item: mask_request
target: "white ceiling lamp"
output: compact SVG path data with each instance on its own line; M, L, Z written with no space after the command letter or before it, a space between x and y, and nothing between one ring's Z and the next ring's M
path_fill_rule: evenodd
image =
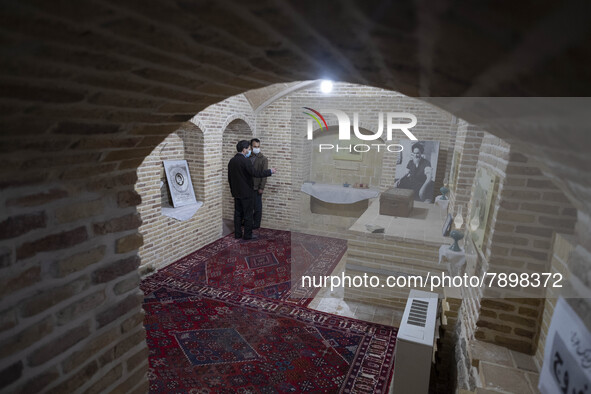
M322 93L329 93L332 91L333 87L333 82L329 80L322 80L321 84L320 85L320 89Z

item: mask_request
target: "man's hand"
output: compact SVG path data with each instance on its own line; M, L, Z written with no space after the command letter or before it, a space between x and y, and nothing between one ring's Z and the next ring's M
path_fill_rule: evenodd
M259 190L259 194L263 194L263 189L257 189Z
M272 175L273 174L275 174L277 172L275 168L271 168Z

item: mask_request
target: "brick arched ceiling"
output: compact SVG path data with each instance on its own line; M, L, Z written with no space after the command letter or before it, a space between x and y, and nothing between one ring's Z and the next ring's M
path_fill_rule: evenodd
M279 96L286 92L288 92L299 84L298 82L292 82L290 83L280 83L271 85L263 88L255 89L245 92L244 94L247 99L252 107L255 111L263 106L266 102L273 101L274 98Z
M274 84L327 78L395 90L411 96L586 96L591 85L590 57L591 37L585 1L466 2L445 0L337 2L299 1L213 1L180 0L154 3L135 0L48 1L42 0L2 1L0 20L2 87L0 95L5 151L38 151L41 145L52 152L74 153L81 136L111 134L163 136L207 106L233 95ZM587 166L589 136L581 130L570 131L562 149L571 151ZM563 155L552 157L556 141L543 131L532 152L562 162ZM531 144L532 134L500 126L489 131L513 141ZM27 164L22 170L33 171L44 166L43 160ZM554 168L558 177L576 179L578 175ZM91 164L105 159L100 154L83 156ZM471 115L458 109L450 111L469 120ZM36 153L19 154L20 160ZM35 136L43 134L45 142Z

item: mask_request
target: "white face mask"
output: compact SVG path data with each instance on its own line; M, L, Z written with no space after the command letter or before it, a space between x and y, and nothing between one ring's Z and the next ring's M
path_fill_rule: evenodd
M253 148L252 150L254 154L259 154L260 152L260 148Z

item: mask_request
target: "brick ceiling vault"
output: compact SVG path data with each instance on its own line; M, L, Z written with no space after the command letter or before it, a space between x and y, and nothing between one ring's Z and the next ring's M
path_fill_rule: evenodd
M230 96L275 83L327 78L391 89L413 96L586 96L591 82L591 72L588 67L591 37L583 1L526 1L515 5L497 1L486 4L462 4L448 0L433 2L423 0L400 2L347 0L339 3L304 1L171 1L148 5L138 0L99 0L78 2L25 0L17 2L3 1L0 30L2 35L2 113L8 133L35 135L58 129L60 120L100 121L109 132L139 135L138 126L161 125L149 132L153 135L164 134L209 105ZM509 140L531 142L531 133L509 133L501 128L489 131ZM534 141L543 148L531 153L552 154L544 145L544 137ZM575 144L584 161L588 145ZM470 115L456 109L455 114L470 119ZM80 134L94 133L88 129Z

